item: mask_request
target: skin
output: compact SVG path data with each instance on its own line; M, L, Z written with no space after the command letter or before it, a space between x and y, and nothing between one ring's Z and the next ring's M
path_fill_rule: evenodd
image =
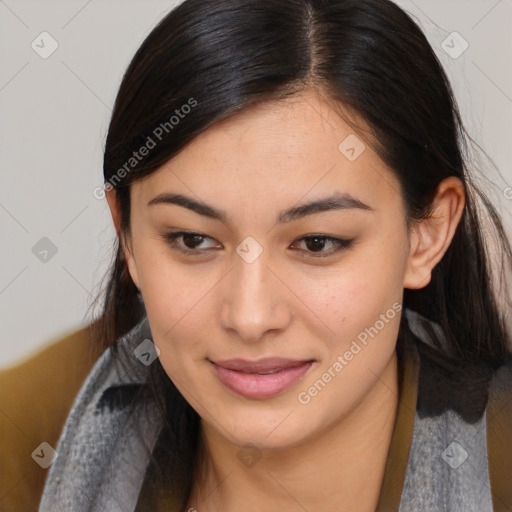
M115 190L106 193L113 219L122 241L131 276L142 294L163 368L201 418L201 434L205 449L188 506L203 511L359 510L375 511L397 410L398 385L395 347L401 313L397 313L308 404L299 403L298 394L308 390L349 347L354 339L402 299L404 288L422 288L429 282L432 269L443 257L462 215L464 200L463 184L455 177L446 178L438 188L433 216L408 230L399 181L368 145L356 160L350 162L337 147L353 130L336 112L328 99L312 90L282 101L256 105L210 127L150 177L132 185L131 233L121 233ZM239 358L254 360L272 356L316 361L298 382L277 396L260 400L241 397L221 383L208 360ZM275 223L279 211L334 193L349 194L371 207L371 211L355 208L316 213L284 224ZM178 205L147 203L164 192L181 193L227 212L230 223L214 220ZM163 238L166 231L194 231L208 237L198 241L177 239L176 246L204 251L202 257L184 255ZM331 256L315 258L315 246L300 238L314 233L354 241L336 254L328 239L318 250ZM253 237L264 250L251 264L242 259L235 250L247 236ZM249 468L238 455L247 442L258 461Z

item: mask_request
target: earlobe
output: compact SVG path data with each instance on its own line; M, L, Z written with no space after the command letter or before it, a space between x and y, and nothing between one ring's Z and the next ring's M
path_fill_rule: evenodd
M136 264L130 246L130 244L125 235L121 227L121 217L120 208L115 189L111 188L106 191L106 197L109 207L114 225L119 241L126 264L131 277L134 283L139 290L141 290Z
M413 227L410 236L410 251L404 281L404 288L415 289L419 289L423 288L429 284L431 279L431 273L433 266L429 265L429 259L428 254L425 249L428 247L427 240L428 236L423 225L425 221Z
M434 267L440 262L450 245L463 213L465 202L465 195L462 182L456 177L452 176L443 180L439 185L432 203L432 213L429 217L418 222L411 230L410 239L410 249L404 281L404 288L417 289L423 288L429 284Z

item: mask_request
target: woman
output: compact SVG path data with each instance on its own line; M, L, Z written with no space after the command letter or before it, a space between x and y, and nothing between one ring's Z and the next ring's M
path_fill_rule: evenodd
M465 132L446 75L419 27L399 8L388 0L187 0L165 17L141 45L122 80L106 141L104 167L106 195L118 237L117 253L107 287L97 342L107 349L83 384L66 422L45 487L40 510L218 510L483 511L512 509L507 482L512 476L512 375L510 337L504 318L510 297L498 286L500 273L509 267L512 257L500 220L469 174ZM490 259L482 222L484 214L500 252L503 268Z

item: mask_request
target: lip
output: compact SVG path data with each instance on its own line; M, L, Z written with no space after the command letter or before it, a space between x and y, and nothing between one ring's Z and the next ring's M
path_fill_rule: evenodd
M294 360L279 358L268 358L257 361L249 361L241 359L233 359L215 362L210 361L219 379L223 384L236 393L250 399L262 399L271 397L283 392L297 382L312 366L314 360ZM258 372L269 372L274 370L274 373L261 374Z

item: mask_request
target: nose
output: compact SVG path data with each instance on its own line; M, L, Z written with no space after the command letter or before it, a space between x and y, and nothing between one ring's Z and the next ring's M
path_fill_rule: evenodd
M223 298L221 314L222 328L236 332L239 338L247 342L258 342L269 331L277 331L285 329L290 322L291 318L290 309L287 304L290 293L277 276L278 272L269 263L264 252L256 260L250 263L235 255L234 264L235 268L228 274L229 278L225 280L223 290Z

